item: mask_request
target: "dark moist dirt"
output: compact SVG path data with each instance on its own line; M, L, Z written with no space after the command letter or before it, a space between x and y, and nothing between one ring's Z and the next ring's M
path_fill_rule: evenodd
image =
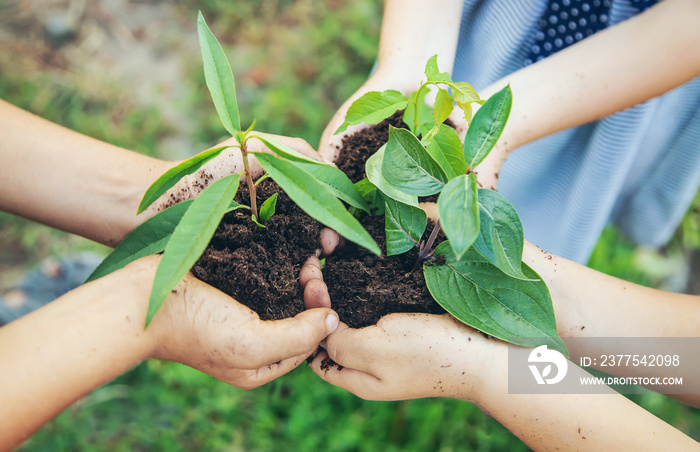
M206 251L192 269L195 276L233 297L256 312L266 321L295 316L303 310L303 292L297 279L303 262L318 249L319 232L323 226L299 209L274 182L267 180L258 186L258 205L274 193L279 193L275 215L266 224L267 228L262 229L253 224L248 210L237 210L226 215ZM383 255L379 257L351 242L328 258L322 273L330 294L332 306L343 322L356 329L374 324L383 316L390 313L421 312L426 313L445 313L444 309L434 301L426 286L421 266L414 269L418 253L416 249L398 256L386 256L384 233L384 217L364 216L361 221L383 250ZM355 183L365 177L364 168L366 160L388 140L388 126L404 127L401 111L379 124L370 127L344 139L337 164ZM247 187L243 184L235 200L250 206Z
M196 277L229 295L257 312L263 320L281 319L294 316L303 311L303 293L298 281L299 272L306 259L313 254L318 247L320 230L323 226L298 208L274 182L268 179L262 182L257 189L259 205L274 193L278 193L276 212L268 221L264 230L252 222L249 210L240 209L229 213L224 217L207 249L191 271ZM250 197L246 184L242 184L235 200L248 206Z

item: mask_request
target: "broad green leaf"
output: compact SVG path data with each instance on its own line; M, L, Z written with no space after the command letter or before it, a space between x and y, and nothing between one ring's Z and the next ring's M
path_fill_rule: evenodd
M439 88L436 96L435 103L433 109L433 120L436 125L440 125L448 118L452 111L454 107L454 101L452 97L446 90Z
M440 166L420 142L414 134L407 130L394 128L389 126L389 136L382 164L382 173L387 182L399 190L412 195L427 196L440 192L448 180L446 175Z
M369 212L373 215L383 215L385 206L384 201L385 197L381 191L366 177L354 184L357 190L363 198L370 208Z
M157 268L149 302L146 321L147 327L168 296L199 258L209 243L238 189L241 174L234 174L225 177L215 182L197 196L176 227L164 250L162 258Z
M264 201L260 208L259 216L260 214L260 219L263 223L269 220L269 218L273 216L275 212L278 195L279 194L275 193Z
M394 255L403 253L418 245L427 225L427 216L423 209L405 204L400 203L390 198L385 198L385 225L386 247L387 255Z
M480 229L478 237L474 243L475 249L488 260L506 274L515 278L528 279L522 272L521 265L524 239L522 223L515 209L507 199L495 191L487 189L479 189L478 194Z
M438 212L443 231L449 240L452 246L458 261L464 253L469 249L479 235L479 214L477 196L477 184L474 172L467 175L460 175L447 184L438 198Z
M458 262L449 242L442 242L434 252L445 257L445 265L436 265L432 262L424 263L424 271L427 287L437 302L459 320L483 332L500 339L522 346L533 347L545 344L554 349L568 356L567 348L557 334L554 312L548 288L535 272L524 264L523 271L527 277L538 281L525 281L506 276L472 248Z
M328 163L311 158L303 154L273 138L268 135L258 132L253 131L248 136L252 138L257 138L271 150L279 156L297 162L303 162L323 166L333 166Z
M426 88L418 91L414 92L409 95L409 102L404 112L403 121L415 135L422 135L432 128L434 124L432 118L432 109L426 104L425 99L428 92Z
M295 203L309 215L334 230L347 239L356 243L379 255L381 254L380 248L358 221L347 211L345 207L326 186L315 180L309 173L292 161L284 160L269 154L257 153L256 156L261 165L275 182L280 186Z
M167 171L156 180L146 191L137 209L137 214L140 214L168 190L174 186L180 179L187 175L194 173L205 164L220 154L225 149L230 146L223 146L204 151L184 161Z
M382 92L374 91L368 92L363 95L352 103L347 112L345 122L336 130L335 134L345 131L349 125L354 125L362 123L371 124L376 124L389 117L394 114L397 110L402 110L406 108L408 102L405 96L400 92L396 90L389 89Z
M382 192L385 196L400 202L418 207L418 201L417 196L407 194L393 187L384 177L382 173L383 160L386 148L386 143L366 161L365 167L365 171L368 180Z
M200 11L198 17L198 32L200 45L204 66L205 79L219 117L225 129L234 137L241 129L237 102L234 77L228 60L221 46L207 25Z
M163 251L173 232L182 217L193 201L189 200L174 205L146 220L125 237L117 247L106 257L90 275L85 282L89 282L113 272L142 257Z
M454 83L450 83L449 85L452 91L452 96L456 102L463 103L469 103L479 101L480 97L476 91L469 83L465 82L456 82Z
M355 208L368 212L370 208L363 197L357 190L355 186L343 171L331 165L320 165L312 163L302 162L294 162L299 166L311 174L320 182L324 184L334 195Z
M469 168L475 168L490 153L500 136L505 126L510 112L512 101L512 94L509 86L507 86L500 91L489 98L479 109L475 115L467 131L464 143L464 155Z
M440 73L438 68L437 61L437 55L433 55L433 56L429 58L426 64L425 70L425 74L428 82L439 83L446 83L451 81L449 73L445 72Z
M443 124L440 127L438 132L433 139L427 146L427 150L440 165L443 169L450 180L459 175L466 173L467 167L464 157L461 141L456 131L450 126Z

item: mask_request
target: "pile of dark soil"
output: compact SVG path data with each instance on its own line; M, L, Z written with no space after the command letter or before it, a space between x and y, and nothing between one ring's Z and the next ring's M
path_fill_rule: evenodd
M299 272L304 261L318 249L319 231L323 226L299 209L274 182L267 180L258 186L258 203L275 193L279 193L276 212L263 230L253 223L247 210L234 211L225 216L209 246L192 270L195 276L221 290L257 312L265 320L279 319L294 316L303 310L303 292L298 282ZM416 267L417 249L399 256L385 256L384 217L372 217L367 215L360 220L380 246L384 254L380 257L351 242L328 258L323 273L331 298L332 306L338 313L341 320L355 329L374 324L384 315L396 312L445 313L444 309L434 301L426 286L421 266ZM337 164L355 183L364 177L364 166L367 159L388 140L388 125L403 127L401 111L384 121L344 139ZM236 199L249 206L249 192L243 184Z

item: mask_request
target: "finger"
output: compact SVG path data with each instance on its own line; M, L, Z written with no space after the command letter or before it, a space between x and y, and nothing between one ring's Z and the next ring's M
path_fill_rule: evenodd
M336 330L339 322L337 314L332 310L325 308L306 310L293 318L261 322L255 336L262 339L256 343L255 357L252 361L252 367L256 368L268 363L278 361L298 355L310 355L327 335Z
M223 371L218 369L208 372L212 376L233 386L243 389L254 389L268 383L273 380L291 371L307 359L309 355L305 354L285 359L278 362L269 364L262 366L257 369L230 369Z
M377 343L373 339L374 333L378 331L377 326L372 326L360 329L353 329L341 323L334 333L328 336L325 340L325 348L330 358L335 362L343 366L366 372L372 373L373 364L377 358Z
M431 202L419 202L419 207L425 211L429 219L434 223L438 220L439 216L438 214L437 203Z
M330 296L326 285L322 279L313 279L309 281L304 290L304 302L306 309L323 308L331 308L331 303Z
M325 351L321 351L313 360L310 364L312 371L325 381L336 386L344 389L366 400L388 400L388 394L383 394L381 387L382 383L380 379L370 373L347 367L339 367L337 363L333 363L328 355Z
M300 272L299 279L300 284L304 289L308 282L313 279L318 279L322 281L323 279L320 260L316 256L312 256L307 259Z
M323 228L320 233L320 241L323 255L327 256L333 253L341 244L341 238L339 234L335 231L329 228Z

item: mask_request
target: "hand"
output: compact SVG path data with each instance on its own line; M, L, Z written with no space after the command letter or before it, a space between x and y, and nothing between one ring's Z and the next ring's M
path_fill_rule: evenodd
M311 309L292 318L275 321L263 321L251 310L228 296L188 274L171 294L146 331L152 339L153 346L150 357L179 362L200 370L231 385L246 389L258 387L292 370L316 350L320 342L339 325L337 315L329 309ZM132 263L123 270L139 276L136 280L149 291L159 258L149 257ZM147 292L143 298L145 304L148 299Z
M167 192L146 211L152 215L176 203L194 198L213 182L226 176L244 171L241 153L236 139L232 137L213 147L228 146L236 146L225 149L215 158L210 161L193 174L186 176ZM269 134L264 134L311 158L321 160L319 155L304 139ZM250 152L265 152L272 153L258 138L253 138L248 141L247 147ZM263 174L263 170L253 155L248 155L249 165L253 178L257 178ZM173 166L180 162L172 162Z
M336 112L326 127L322 135L318 149L321 156L325 161L332 162L336 161L342 145L342 141L344 137L350 135L368 126L362 124L348 127L347 130L337 135L333 135L345 119L347 111L353 102L359 98L364 94L371 91L383 91L389 89L395 89L405 94L417 90L420 84L420 77L413 80L404 80L400 70L383 70L380 66L370 77Z
M412 314L391 314L382 318L376 325L360 329L351 329L343 324L332 334L326 338L326 350L318 354L310 365L313 371L326 381L347 390L364 399L377 400L396 400L426 397L450 397L473 401L478 399L483 381L488 378L486 372L495 352L501 352L505 345L493 339L487 339L480 333L466 326L448 315ZM343 367L328 366L327 357Z

